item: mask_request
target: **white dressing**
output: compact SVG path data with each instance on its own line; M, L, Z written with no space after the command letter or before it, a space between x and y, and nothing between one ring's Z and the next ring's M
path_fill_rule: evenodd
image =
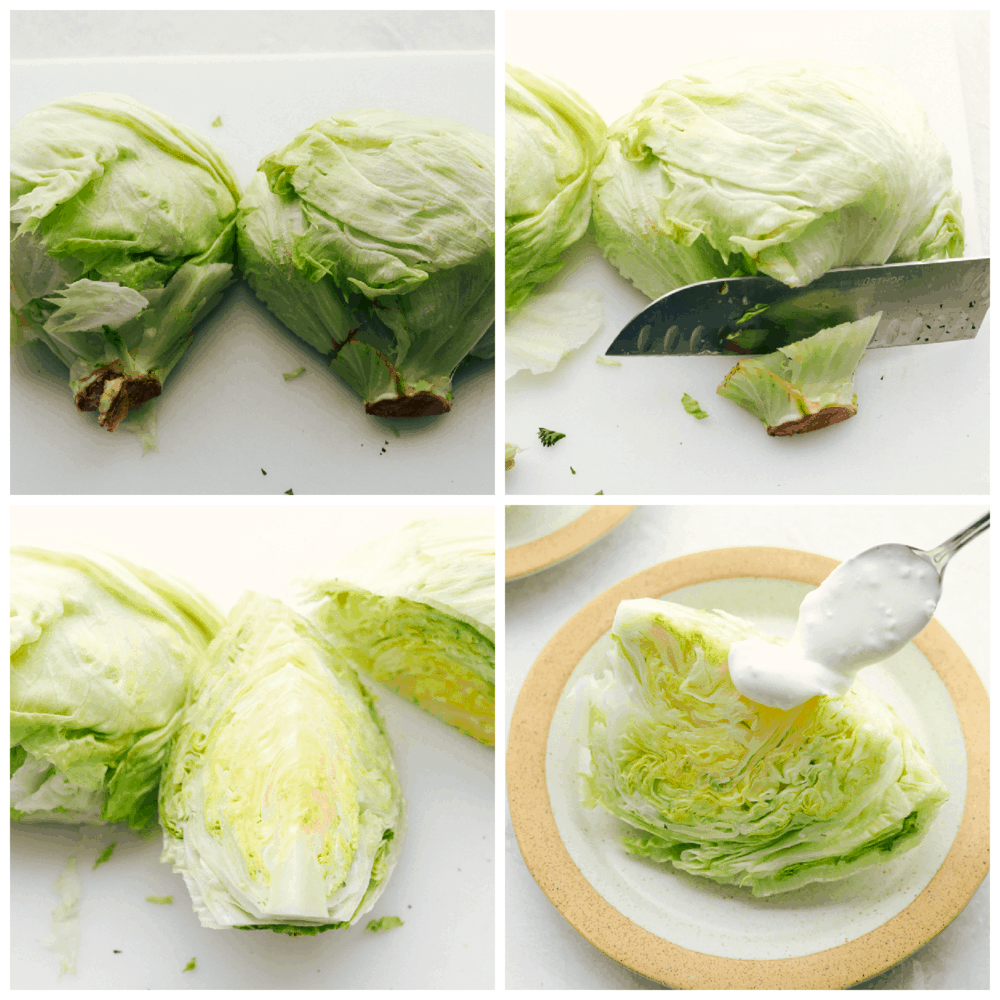
M788 710L817 695L843 695L850 687L858 670L893 655L930 622L941 595L941 577L934 565L908 545L886 544L868 550L839 565L818 588L807 595L800 606L796 630L790 643L782 647L756 638L733 643L728 657L730 677L741 694L761 704Z

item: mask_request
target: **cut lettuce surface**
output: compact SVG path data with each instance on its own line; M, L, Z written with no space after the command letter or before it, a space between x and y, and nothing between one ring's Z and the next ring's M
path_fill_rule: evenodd
M581 741L587 762L581 777L585 805L602 807L632 828L623 840L628 850L718 883L745 887L758 897L787 892L807 884L841 879L874 865L883 865L918 844L948 793L918 744L892 710L858 680L843 698L818 697L789 712L768 708L742 697L728 678L727 657L730 643L760 634L751 624L722 612L697 611L667 602L645 599L622 602L611 633L615 643L608 672L582 679L575 692L581 703Z
M178 727L191 671L222 623L221 615L205 599L181 584L110 556L18 548L11 553L11 817L22 822L93 823L125 822L135 829L145 828L156 816L157 790L170 739Z
M414 523L403 530L358 548L339 569L339 578L313 585L305 595L313 620L355 667L444 721L490 746L495 741L495 536L492 516L440 518Z
M164 832L163 859L183 876L202 926L213 928L267 929L297 936L350 925L370 909L381 894L399 855L404 824L402 795L388 740L372 699L347 661L335 652L310 623L279 602L249 592L244 595L194 673L183 718L160 786L160 817Z

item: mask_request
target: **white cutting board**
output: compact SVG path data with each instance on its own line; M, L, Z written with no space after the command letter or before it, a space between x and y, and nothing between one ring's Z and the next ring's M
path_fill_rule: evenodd
M626 322L650 301L606 262L590 235L567 253L567 264L551 285L567 289L598 288L605 292L605 320L601 332L551 373L537 376L523 370L506 382L506 440L526 448L505 480L508 494L811 494L975 494L988 492L988 359L989 315L974 342L869 351L856 375L859 415L834 427L790 438L769 438L759 420L715 392L733 362L723 357L621 358L621 368L596 363ZM505 60L550 74L577 90L610 123L636 106L645 93L701 60L745 54L764 59L815 58L838 63L887 66L927 109L932 125L951 153L956 183L963 194L967 256L981 256L986 225L976 208L968 130L952 22L947 13L773 12L507 13ZM710 418L698 421L684 411L680 399L686 392L698 400ZM542 448L536 436L539 426L560 431L567 437L551 448Z
M218 931L200 927L182 878L159 860L163 836L158 826L141 836L120 825L90 828L11 825L11 985L13 989L492 989L494 981L495 752L374 684L408 807L403 853L385 891L369 915L353 928L294 938L271 932ZM85 543L187 581L227 611L248 588L296 605L296 578L328 573L354 547L425 516L482 514L484 507L356 507L300 506L293 521L278 504L232 506L13 506L11 542L59 549L65 543ZM82 894L77 974L59 976L59 959L45 944L57 898L53 884L75 850ZM364 929L368 918L399 916L405 926L377 934ZM110 860L93 870L95 859L112 840L118 844ZM171 906L148 903L147 896L174 896ZM196 971L181 970L195 956Z
M480 362L456 380L452 411L443 416L393 421L365 415L362 402L326 366L326 360L287 331L240 281L196 331L194 343L168 380L158 406L158 451L143 456L137 435L98 429L94 414L76 413L64 372L50 354L46 363L20 349L12 354L11 493L20 494L273 494L478 494L495 492L494 364ZM11 73L12 121L44 103L90 90L126 93L205 135L226 154L245 188L262 157L291 140L300 130L333 113L364 107L396 109L416 115L454 119L488 134L494 133L494 58L490 53L391 52L321 56L153 58L14 62ZM287 383L281 376L304 365L307 373ZM220 116L223 127L210 126Z

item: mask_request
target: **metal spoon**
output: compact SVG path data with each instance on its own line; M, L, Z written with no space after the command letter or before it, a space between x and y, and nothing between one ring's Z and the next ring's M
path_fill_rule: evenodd
M960 549L970 541L989 528L990 524L990 515L988 511L986 514L954 535L932 550L927 551L921 550L908 546L914 553L931 563L938 572L939 576L943 576L944 569L951 557Z

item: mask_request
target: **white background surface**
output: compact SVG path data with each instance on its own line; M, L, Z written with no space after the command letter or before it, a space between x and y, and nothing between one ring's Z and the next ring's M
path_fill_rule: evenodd
M270 932L217 931L200 927L182 878L160 861L161 835L158 825L146 836L132 834L123 826L61 829L11 825L11 986L16 989L141 989L492 988L494 978L495 788L493 751L372 683L386 724L409 813L403 853L383 895L362 922L350 929L296 938ZM54 546L75 541L116 553L153 569L181 577L228 611L246 588L294 603L293 581L302 575L327 574L353 547L424 516L493 512L493 506L405 507L375 508L300 506L293 519L273 505L252 504L243 506L13 506L11 543ZM82 893L78 974L59 977L58 957L44 945L56 897L53 884L75 849ZM405 926L376 934L364 930L368 918L399 915ZM119 844L111 860L92 871L95 858L112 840ZM172 906L146 903L147 895L174 895ZM195 972L181 972L192 956L198 960Z
M505 694L506 732L521 686L536 657L558 629L584 605L616 583L659 562L685 554L737 545L770 545L805 550L843 560L875 544L894 541L930 549L981 515L987 506L779 506L764 504L641 507L589 549L552 569L506 585L506 663ZM505 916L506 982L507 989L570 989L661 988L657 984L626 969L596 950L567 923L537 886L520 856L508 813L505 822ZM932 941L895 968L859 987L871 989L986 989L989 983L989 894L988 878L959 917ZM988 688L988 596L989 532L964 548L948 567L937 618L970 659Z
M843 494L982 493L988 491L988 318L974 342L869 351L856 376L859 415L834 427L790 438L769 438L759 420L715 392L733 362L723 357L621 358L621 368L596 364L624 324L650 301L602 258L591 235L568 251L568 263L548 287L571 289L598 287L606 293L603 331L551 373L537 376L522 371L506 382L506 440L531 449L517 456L515 469L505 477L508 494L768 494ZM610 124L637 105L642 95L696 62L715 57L750 54L759 59L817 58L833 62L887 66L927 109L932 125L952 155L955 180L963 196L967 257L986 253L987 199L988 154L981 123L988 62L988 15L911 12L645 12L507 13L504 59L556 77L578 91ZM535 436L540 425L568 435L553 448L541 449ZM682 410L682 394L690 393L711 416L699 422Z
M455 381L452 411L439 417L393 420L366 416L362 401L326 367L326 360L275 320L241 279L198 328L192 346L170 376L158 404L158 451L145 455L135 434L99 430L94 415L76 412L62 367L49 355L17 351L12 356L11 489L14 494L272 494L493 494L495 478L493 362L475 364ZM360 107L386 107L417 115L454 119L490 135L494 130L494 59L491 51L442 51L481 43L486 12L409 12L397 23L390 13L298 12L262 46L257 38L284 13L74 12L58 33L56 47L45 47L48 25L62 13L18 14L11 88L12 121L44 103L87 91L124 92L201 133L223 150L245 188L261 158L322 117ZM407 24L425 26L414 38L423 49L437 36L436 51L406 51ZM305 365L307 373L287 383L281 375ZM17 61L23 51L36 58L40 51L49 57L38 62ZM278 55L295 39L297 55ZM218 115L223 127L210 127Z

